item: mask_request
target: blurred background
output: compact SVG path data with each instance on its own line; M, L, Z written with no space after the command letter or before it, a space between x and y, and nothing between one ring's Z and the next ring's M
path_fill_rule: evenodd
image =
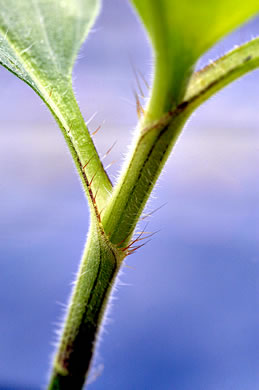
M134 390L254 390L259 387L258 366L258 308L259 156L259 72L255 71L228 87L202 106L190 120L178 142L155 189L146 210L151 211L164 204L149 220L148 231L160 230L149 244L127 259L120 280L98 349L91 377L94 381L88 389ZM56 340L55 330L59 329L83 248L89 221L88 209L78 178L58 127L41 101L31 89L4 69L0 69L0 200L0 390L37 390L45 387ZM94 130L105 121L94 140L102 156L115 140L118 141L106 161L117 160L109 171L114 182L128 148L137 119L133 88L137 87L131 63L149 79L152 73L151 51L143 30L126 0L104 0L101 14L81 52L74 71L74 87L86 121L97 111L89 129ZM198 68L235 46L259 33L259 19L255 19L221 42L201 59Z

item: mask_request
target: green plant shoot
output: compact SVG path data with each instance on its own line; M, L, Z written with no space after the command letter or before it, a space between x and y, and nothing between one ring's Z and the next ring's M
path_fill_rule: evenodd
M100 10L100 0L0 0L0 63L32 88L45 103L56 120L63 134L82 182L91 212L91 222L84 252L63 328L63 332L53 365L48 390L82 389L88 374L100 326L116 276L125 257L143 245L137 243L142 237L133 238L134 230L157 179L186 121L197 107L222 88L239 77L259 66L259 37L230 52L202 70L194 73L195 64L202 54L232 30L255 15L259 10L258 0L210 0L183 0L179 2L172 0L130 0L144 25L153 48L154 60L154 80L150 97L137 126L135 142L124 166L117 184L113 187L100 159L74 96L71 77L73 67L77 54Z

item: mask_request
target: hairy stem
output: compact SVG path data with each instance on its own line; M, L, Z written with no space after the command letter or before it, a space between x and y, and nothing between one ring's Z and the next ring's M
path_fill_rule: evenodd
M195 109L214 94L231 82L248 72L258 67L259 63L259 37L237 48L204 69L194 74L190 81L182 102L176 108L161 116L160 120L150 121L150 104L147 111L139 126L139 136L133 148L132 154L115 189L112 197L105 211L103 219L103 225L106 232L110 237L111 242L118 243L131 234L161 171L173 146L174 146L185 123ZM163 112L165 102L157 100L157 105L162 105L160 111ZM150 102L152 103L154 88Z
M122 253L110 245L100 228L94 223L92 223L81 265L69 308L59 348L55 358L51 379L48 390L62 390L66 389L80 390L84 384L86 376L90 366L95 344L100 328L101 323L110 294L122 259Z
M60 390L69 389L78 390L82 388L89 369L102 318L117 274L122 261L126 254L125 249L129 243L135 227L141 213L172 148L176 142L186 121L196 107L230 82L258 66L259 62L259 40L257 39L250 43L232 51L214 64L195 74L191 80L183 101L174 109L162 115L159 120L150 121L150 117L144 117L139 126L139 135L122 175L110 198L106 199L106 206L102 220L96 219L96 213L92 204L92 221L91 228L81 266L69 309L59 349L55 359L49 390Z
M259 38L256 38L232 50L226 54L199 71L194 73L189 82L183 101L188 103L188 109L192 111L220 90L222 89L232 82L249 72L259 67Z
M84 189L90 203L91 205L93 203L93 199L95 196L95 202L99 212L106 204L112 190L112 184L107 174L104 169L86 125L78 105L71 86L62 97L62 99L59 99L60 93L52 92L51 99L49 99L47 103L59 125L69 148L78 172L81 178ZM89 183L91 183L91 190L89 184ZM56 102L58 99L58 105Z
M159 120L142 130L135 146L131 157L124 172L125 172L115 189L114 194L104 213L103 222L104 229L109 236L112 243L118 244L128 236L130 237L142 212L148 198L165 163L172 148L176 141L187 118L183 107L168 113Z

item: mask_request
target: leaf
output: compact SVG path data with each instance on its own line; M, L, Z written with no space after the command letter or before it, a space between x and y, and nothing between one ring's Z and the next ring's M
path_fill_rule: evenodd
M111 189L111 184L102 166L75 99L72 88L71 74L74 62L79 49L94 21L98 13L100 1L98 0L0 0L0 63L33 88L40 96L50 109L58 122L63 132L86 190L93 201L95 191L100 187L97 203L103 208L108 193ZM95 174L95 180L92 184L91 191L89 184Z
M0 0L0 9L1 52L1 63L10 70L29 84L41 94L43 88L50 92L50 84L54 82L57 88L64 88L64 84L69 83L73 64L78 51L88 32L93 22L98 11L98 1L94 0L25 0L21 1L13 0Z
M222 37L254 15L259 11L259 5L258 0L212 0L184 0L180 1L174 0L162 0L158 1L142 0L131 0L138 12L146 28L153 45L155 54L155 76L153 92L150 104L148 111L149 119L158 119L163 113L167 112L177 105L181 100L183 96L194 65L199 57Z

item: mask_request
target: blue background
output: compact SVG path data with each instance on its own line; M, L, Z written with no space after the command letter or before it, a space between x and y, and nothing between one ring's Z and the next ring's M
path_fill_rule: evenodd
M188 123L171 156L147 207L148 212L167 203L149 219L148 230L159 232L150 243L126 260L108 317L95 360L92 378L101 374L88 389L161 390L253 390L259 387L258 368L258 289L259 174L258 170L259 76L257 70L231 85L201 107ZM55 330L59 329L86 237L89 220L88 209L73 165L58 128L50 114L32 90L4 69L0 69L0 200L0 389L38 390L46 383L56 340ZM106 162L118 161L109 171L114 182L128 148L137 119L133 90L136 85L131 63L150 80L152 65L150 48L142 28L125 0L104 0L102 12L87 42L82 49L74 71L74 84L81 109L86 119L98 112L90 126L92 131L105 120L101 130L94 139L101 156L116 139L117 143ZM259 34L258 18L228 37L202 58L198 68L222 54L235 45Z

